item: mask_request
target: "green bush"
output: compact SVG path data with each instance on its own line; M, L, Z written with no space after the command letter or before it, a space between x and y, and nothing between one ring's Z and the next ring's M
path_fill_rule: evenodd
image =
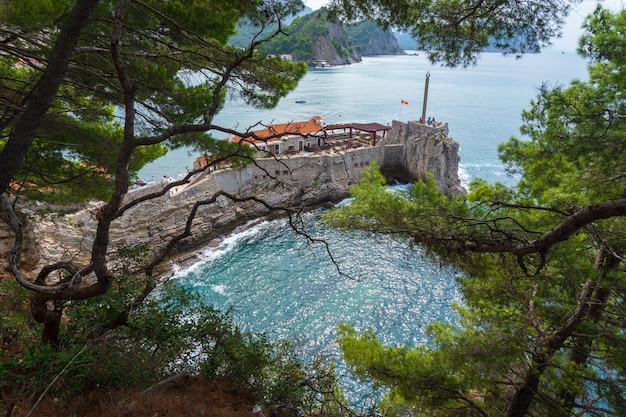
M33 330L34 323L30 315L28 308L28 291L23 288L14 280L10 278L0 279L0 343L8 347L15 344L18 344L26 340L32 340L37 338L37 333Z
M68 302L65 306L61 340L59 346L41 345L39 338L41 325L33 322L28 313L28 293L12 280L0 281L1 299L10 301L0 303L0 329L3 339L20 340L19 356L0 355L0 389L8 389L6 397L39 394L45 391L62 399L97 386L146 388L174 374L182 372L202 373L209 379L222 377L254 397L260 404L293 415L324 410L339 410L333 395L341 396L333 369L320 363L305 367L290 344L271 342L264 335L245 332L236 326L231 316L219 312L182 288L172 283L163 283L145 299L137 297L152 283L132 277L133 260L145 253L140 247L125 251L130 261L120 263L114 287L105 295L92 299Z
M320 361L307 366L299 359L293 346L287 342L280 343L268 341L264 335L244 332L235 325L231 317L219 314L202 314L198 322L203 359L199 367L208 380L218 377L226 378L238 387L252 395L260 404L288 415L298 415L324 412L324 415L339 415L340 404L343 400L342 392L339 388L333 366L325 365Z

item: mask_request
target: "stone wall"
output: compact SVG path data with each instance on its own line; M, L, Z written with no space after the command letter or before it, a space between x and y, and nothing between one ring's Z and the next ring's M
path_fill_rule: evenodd
M234 194L243 188L267 181L279 181L301 189L317 181L320 176L324 175L347 193L350 187L360 180L362 171L375 160L382 170L399 174L404 180L412 182L425 178L425 172L432 172L442 194L464 193L458 177L458 166L460 159L458 155L459 144L449 137L447 124L440 123L435 128L415 122L392 121L392 128L384 139L379 141L380 146L370 146L339 152L328 151L314 155L310 154L296 155L280 155L277 159L271 158L257 159L256 164L237 170L226 170L209 173L215 177L221 189Z
M134 207L114 223L111 235L111 257L118 248L146 243L154 254L163 248L171 238L182 232L189 214L197 202L209 200L220 190L241 198L256 196L275 207L313 207L347 197L351 186L359 181L362 171L375 160L384 171L409 181L423 178L426 172L432 172L442 193L464 193L458 178L458 144L448 137L447 125L441 124L434 128L413 122L406 123L394 121L386 137L377 147L368 146L341 152L331 152L260 159L245 168L208 171L196 176L189 183L171 188L165 195ZM63 259L87 262L96 224L95 214L98 203L92 203L88 208L66 216L51 214L32 221L30 238L36 242L36 252L41 264ZM221 196L213 204L201 206L192 225L192 235L177 246L171 258L177 261L193 258L203 245L247 223L269 215L279 215L285 212L271 212L262 204L251 200L236 202ZM126 202L162 189L168 184L162 181L129 191ZM29 255L27 267L35 273L39 267ZM4 240L11 240L8 234L0 235Z
M407 122L393 121L392 127L387 136L387 143L400 145L402 156L396 154L396 158L401 158L400 164L406 171L408 181L413 182L425 178L426 173L432 173L441 193L446 194L462 194L466 192L461 185L458 175L458 166L460 159L458 154L459 144L448 136L449 132L447 124L439 123L434 127L411 121Z

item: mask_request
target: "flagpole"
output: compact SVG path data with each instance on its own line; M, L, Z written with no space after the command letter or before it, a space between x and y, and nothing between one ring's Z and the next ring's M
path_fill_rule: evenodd
M424 124L426 120L426 111L427 107L428 91L430 74L429 70L426 74L424 90L424 98L423 105L422 116L421 120Z

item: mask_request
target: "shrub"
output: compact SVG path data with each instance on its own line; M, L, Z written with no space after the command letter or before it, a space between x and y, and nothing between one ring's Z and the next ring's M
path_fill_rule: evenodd
M144 248L129 248L119 265L114 288L103 296L86 300L68 302L65 306L64 324L60 344L56 346L42 345L36 336L40 333L40 326L31 319L27 309L28 293L12 280L0 280L0 332L3 342L20 343L10 356L3 350L0 356L0 388L3 392L3 400L47 392L59 398L68 398L73 394L98 386L146 388L159 381L179 372L203 373L207 379L223 377L236 387L251 395L261 404L292 416L319 410L339 410L334 394L340 395L334 371L320 362L307 366L300 361L294 348L288 343L271 342L264 335L245 332L236 326L231 316L220 313L189 292L172 283L163 283L152 296L145 299L137 296L152 285L133 276L133 260L145 253Z
M271 342L263 335L244 332L235 325L231 317L215 313L201 314L198 324L201 348L203 359L200 364L200 369L208 380L218 377L226 377L237 387L252 395L261 404L268 408L281 411L282 415L300 415L316 413L324 410L325 415L332 415L341 409L340 404L343 400L342 392L339 388L334 367L326 365L319 361L307 366L298 358L295 348L289 342Z

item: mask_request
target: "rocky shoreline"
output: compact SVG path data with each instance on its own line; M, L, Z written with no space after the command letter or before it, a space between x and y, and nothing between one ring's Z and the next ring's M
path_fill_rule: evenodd
M200 255L206 248L219 245L223 237L257 222L286 215L289 208L295 213L330 205L348 196L350 187L358 182L362 171L375 160L389 177L397 176L411 182L423 178L427 172L432 173L441 191L447 194L463 193L458 176L458 143L448 137L448 127L442 124L435 128L414 122L405 123L394 121L390 133L384 142L378 145L347 151L264 159L244 168L207 171L193 177L188 184L157 183L129 191L126 204L153 192L165 191L163 195L134 206L112 224L109 257L114 260L119 249L145 244L152 257L163 250L170 241L184 230L190 213L194 212L190 235L177 243L167 258L155 271L155 275L164 276L171 274L175 264L179 268L186 268L201 260ZM81 210L68 214L51 213L33 216L26 227L26 246L22 261L23 270L31 277L45 264L67 260L80 264L88 263L97 224L96 213L102 202L93 202ZM0 249L4 254L12 243L11 232L4 227L0 231Z

